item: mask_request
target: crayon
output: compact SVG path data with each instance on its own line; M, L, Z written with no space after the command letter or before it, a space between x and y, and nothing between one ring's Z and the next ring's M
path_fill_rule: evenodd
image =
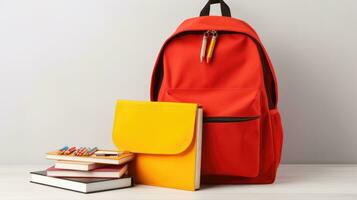
M66 150L63 154L65 155L69 155L73 153L75 150L76 152L76 147L70 147L70 148Z
M98 149L99 148L96 147L89 149L87 153L87 156L90 156L94 154Z
M82 150L80 156L85 156L87 154L88 148L84 147L86 148L82 148L84 149Z
M84 147L82 147L78 153L78 156L82 156L85 151L86 148Z
M78 148L74 154L75 156L79 156L81 151L83 148L84 147L79 147L81 148Z
M61 155L70 147L67 146L66 146L62 147L62 148L58 150L57 154L60 155Z

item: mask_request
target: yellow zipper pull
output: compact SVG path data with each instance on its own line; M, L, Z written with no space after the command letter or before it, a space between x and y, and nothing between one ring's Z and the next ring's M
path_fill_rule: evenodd
M200 62L202 63L204 59L206 54L207 42L209 34L209 31L206 31L203 36L202 44L201 49L200 58Z
M215 47L216 42L218 35L217 31L212 31L211 33L213 34L210 44L207 55L206 62L209 64L212 58L214 49Z

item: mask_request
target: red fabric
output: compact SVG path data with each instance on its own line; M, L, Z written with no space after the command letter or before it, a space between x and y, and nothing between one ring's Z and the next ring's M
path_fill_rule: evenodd
M277 168L280 162L282 141L282 128L280 115L277 106L277 82L272 64L255 31L247 24L240 20L228 17L208 16L189 19L183 22L176 31L163 45L154 68L151 85L151 100L182 102L194 102L202 105L205 117L259 117L258 119L242 122L216 123L204 123L202 158L202 182L218 184L233 183L272 183L275 178ZM215 30L219 33L212 60L209 64L200 62L200 52L203 34L207 30ZM275 103L274 108L268 106L267 86L270 93L274 92ZM257 46L261 46L263 54L270 70L264 72L260 53ZM162 69L164 74L161 82L158 75ZM158 85L160 89L156 100L155 89ZM274 84L266 86L267 80ZM269 77L264 81L264 74Z

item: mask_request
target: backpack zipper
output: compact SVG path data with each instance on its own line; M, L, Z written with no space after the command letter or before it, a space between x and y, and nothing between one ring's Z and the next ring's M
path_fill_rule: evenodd
M215 30L209 30L205 32L204 31L203 37L201 49L200 56L200 60L202 64L203 61L205 57L206 59L207 64L209 64L212 58L214 50L218 36L218 32ZM208 50L207 54L207 58L206 55L206 51L208 40L208 39L211 34L212 36Z
M205 58L206 53L207 41L210 33L211 32L208 31L204 32L203 37L201 49L200 56L200 62L202 63Z
M204 123L224 123L241 122L250 121L255 120L259 118L259 116L255 116L251 117L204 117L203 120Z

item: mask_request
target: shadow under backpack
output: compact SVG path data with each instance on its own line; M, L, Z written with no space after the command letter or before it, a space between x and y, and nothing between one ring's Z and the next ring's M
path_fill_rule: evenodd
M230 9L223 0L209 0L198 17L185 20L165 42L160 51L153 71L151 83L151 101L180 102L192 102L200 104L204 111L202 149L201 182L208 184L241 184L274 183L278 166L280 162L283 136L281 120L277 105L278 97L277 82L271 61L256 32L246 22L231 17ZM222 16L209 16L210 4L220 3Z

